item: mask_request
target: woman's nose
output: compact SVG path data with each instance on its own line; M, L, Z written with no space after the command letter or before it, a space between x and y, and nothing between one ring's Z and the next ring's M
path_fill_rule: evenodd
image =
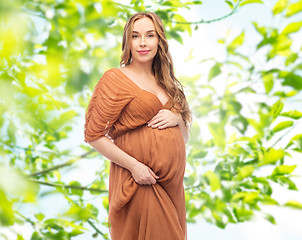
M140 44L141 46L145 46L146 45L145 38L143 35L141 38Z

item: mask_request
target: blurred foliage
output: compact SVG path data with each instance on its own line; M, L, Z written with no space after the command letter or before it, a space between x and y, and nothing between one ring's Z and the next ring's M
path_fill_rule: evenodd
M48 239L69 239L91 230L94 236L109 240L106 218L92 202L92 197L103 203L103 208L108 211L107 189L109 169L109 161L104 161L91 183L84 186L76 179L67 182L64 178L67 169L71 169L81 159L94 159L100 156L89 147L79 142L76 148L67 144L78 127L77 122L82 121L94 85L105 70L119 65L123 27L129 16L138 11L154 11L161 17L166 28L168 38L183 43L182 37L184 33L191 35L196 22L188 22L178 11L203 4L201 1L153 1L134 0L126 4L110 0L20 0L6 1L0 0L0 107L2 116L0 120L0 226L11 228L26 222L33 226L31 240ZM201 65L208 61L213 63L207 76L179 77L188 91L188 98L195 117L187 150L188 165L185 179L188 222L194 222L200 214L208 221L223 229L227 224L250 220L265 204L291 207L301 209L301 203L291 200L283 204L272 198L273 182L292 190L298 190L292 178L296 166L289 163L293 152L302 153L302 134L297 134L287 143L277 147L282 137L296 126L302 116L299 110L283 111L284 104L302 89L301 69L301 50L293 50L293 34L301 30L302 23L290 20L301 13L301 1L294 2L279 0L272 10L273 18L286 19L287 25L281 27L261 26L255 21L253 24L261 39L254 48L257 61L239 50L245 42L245 32L232 39L227 38L218 40L225 50L225 59L219 62L214 59L200 61ZM69 209L59 215L50 217L44 211L23 214L22 208L48 197L60 194L65 199ZM242 6L263 1L234 0L221 2L230 6L230 14L206 22L217 21L237 12ZM264 218L275 224L274 217L264 212ZM211 138L205 139L203 131L205 124ZM260 170L269 168L270 175L261 175ZM23 235L16 233L15 239L23 240ZM224 90L219 92L216 86L223 86ZM254 101L245 102L245 95ZM0 234L5 239L10 239L4 234Z
M289 190L299 190L293 180L296 166L291 163L292 156L302 153L302 136L299 132L285 143L279 144L301 121L302 115L301 108L296 110L284 111L284 104L294 98L301 98L302 81L301 72L301 49L294 50L292 34L300 31L302 25L300 21L293 20L289 17L302 12L301 4L280 0L273 7L272 12L273 18L277 18L284 24L276 26L261 26L256 21L252 23L260 38L256 46L250 48L253 54L248 55L242 51L241 47L245 42L245 31L232 39L228 37L217 40L225 48L225 57L223 61L212 59L201 60L200 65L208 62L212 63L208 76L204 77L199 75L192 78L185 77L181 80L190 88L190 104L196 117L188 147L188 173L185 179L188 221L193 223L198 215L222 228L229 223L236 223L250 220L258 212L262 213L265 218L272 223L276 223L274 217L262 210L265 205L288 206L301 210L301 203L290 200L286 203L281 203L273 198L274 184L278 184ZM207 130L211 137L206 137ZM206 124L209 130L203 129ZM211 169L204 173L204 169Z

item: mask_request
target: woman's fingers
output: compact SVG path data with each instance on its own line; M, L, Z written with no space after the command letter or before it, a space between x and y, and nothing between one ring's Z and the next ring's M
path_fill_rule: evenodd
M152 176L149 180L149 181L151 184L155 184L156 182L156 181Z
M160 122L159 122L151 126L153 128L163 129L169 127L173 127L177 125L178 124L174 124L173 122L162 121Z
M149 167L143 164L138 162L138 164L136 168L131 172L135 182L141 185L146 185L155 184L157 179L159 178Z
M165 109L161 109L148 123L148 126L154 128L164 129L164 128L177 126L178 125L181 118L181 115L178 113L174 113L169 110Z
M150 124L150 126L158 122L163 120L164 118L165 120L165 116L164 116L166 111L170 111L168 110L163 109L161 110L148 122L148 127Z
M158 178L158 176L156 176L156 174L148 167L147 166L149 175L147 181L148 183L148 180L151 184L155 184L156 182L156 178Z
M170 124L167 123L165 124L164 124L160 126L158 126L159 129L163 129L168 127L172 127L168 125Z
M153 172L151 168L148 168L150 173L151 173L152 177L155 177L153 178L158 179L160 177L158 176Z
M158 123L159 122L163 121L165 119L163 117L159 116L155 116L155 117L151 119L148 123L148 126L153 126L153 125Z

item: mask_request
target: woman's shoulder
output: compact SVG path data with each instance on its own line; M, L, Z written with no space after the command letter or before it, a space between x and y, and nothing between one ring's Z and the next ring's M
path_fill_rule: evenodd
M103 75L112 76L112 77L120 75L119 74L119 70L120 72L119 68L109 68L111 69L107 69L104 73Z
M103 85L107 85L113 88L126 91L130 91L135 90L133 85L132 85L130 81L128 81L126 75L119 69L121 68L111 68L107 70L106 70L103 75L99 82Z
M99 82L113 83L114 82L119 81L119 80L121 76L119 76L119 72L118 68L111 68L104 71L106 72L103 73Z

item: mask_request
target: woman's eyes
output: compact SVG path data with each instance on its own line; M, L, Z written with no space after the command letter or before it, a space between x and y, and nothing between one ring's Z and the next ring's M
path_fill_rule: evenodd
M148 38L153 38L155 36L152 34L147 35ZM136 35L132 35L132 38L138 38L140 36Z

